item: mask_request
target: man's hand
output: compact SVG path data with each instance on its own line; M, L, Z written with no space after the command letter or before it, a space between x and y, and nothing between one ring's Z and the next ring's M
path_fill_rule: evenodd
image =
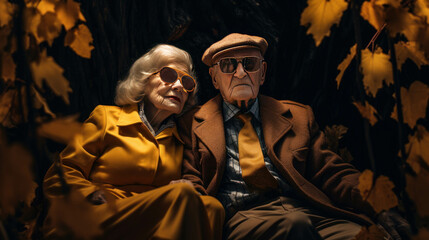
M95 205L99 205L103 204L107 202L107 199L105 195L103 190L96 190L87 197L87 198L91 203Z
M410 239L411 233L411 228L407 220L400 215L396 210L390 209L391 210L381 212L377 217L377 225L382 228L390 235L391 239L395 240Z
M186 183L193 187L193 183L191 181L184 179L177 179L179 180L174 180L170 181L169 185L170 184L185 183Z

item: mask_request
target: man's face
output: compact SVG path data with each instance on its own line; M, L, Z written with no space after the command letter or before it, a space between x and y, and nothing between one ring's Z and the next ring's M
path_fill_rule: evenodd
M250 48L244 48L229 51L221 54L214 59L213 63L218 63L221 59L230 58L235 58L239 62L235 70L231 73L224 73L221 69L220 63L215 65L208 70L211 76L214 87L219 90L224 100L229 103L237 105L240 108L244 104L246 108L249 100L257 98L260 86L264 83L266 70L266 62L263 62L263 57L258 49ZM245 66L247 64L242 62L244 57L254 57L258 58L257 66L260 67L254 71L246 71ZM233 70L230 65L229 71Z

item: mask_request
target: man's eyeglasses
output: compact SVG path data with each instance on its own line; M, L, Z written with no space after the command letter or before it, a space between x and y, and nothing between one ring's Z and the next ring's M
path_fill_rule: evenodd
M194 91L196 84L195 80L188 74L185 72L169 67L163 67L162 69L152 74L154 75L158 73L159 72L160 73L160 77L163 82L170 84L172 84L177 81L180 72L181 76L179 79L181 84L186 92L190 92Z
M221 59L216 63L212 65L219 65L220 69L223 73L233 73L237 70L238 63L241 63L243 67L246 72L254 72L259 70L261 66L261 63L263 60L257 57L245 57L241 58L225 58Z

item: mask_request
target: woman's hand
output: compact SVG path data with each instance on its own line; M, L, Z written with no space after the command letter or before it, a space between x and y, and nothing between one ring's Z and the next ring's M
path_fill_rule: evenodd
M193 183L191 181L184 179L177 179L179 180L174 180L170 181L169 185L170 184L185 183L186 183L193 187Z
M103 204L107 202L107 199L103 190L96 190L87 197L87 198L91 203L95 205L99 205Z

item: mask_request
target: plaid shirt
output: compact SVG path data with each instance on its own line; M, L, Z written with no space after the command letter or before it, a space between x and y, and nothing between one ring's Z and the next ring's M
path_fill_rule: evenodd
M228 218L237 211L261 201L268 200L268 196L273 194L273 193L268 194L259 190L251 189L248 188L242 177L240 164L239 164L238 141L238 135L243 125L241 121L235 117L241 110L235 106L224 101L223 104L223 113L226 143L226 165L221 184L217 197L226 209L227 217ZM259 106L258 99L256 99L247 112L253 114L252 124L258 136L261 146L266 167L269 171L279 183L279 189L274 194L278 195L282 194L283 195L290 190L290 186L286 182L280 175L268 156L266 147L263 136L262 130L261 119L259 113Z

